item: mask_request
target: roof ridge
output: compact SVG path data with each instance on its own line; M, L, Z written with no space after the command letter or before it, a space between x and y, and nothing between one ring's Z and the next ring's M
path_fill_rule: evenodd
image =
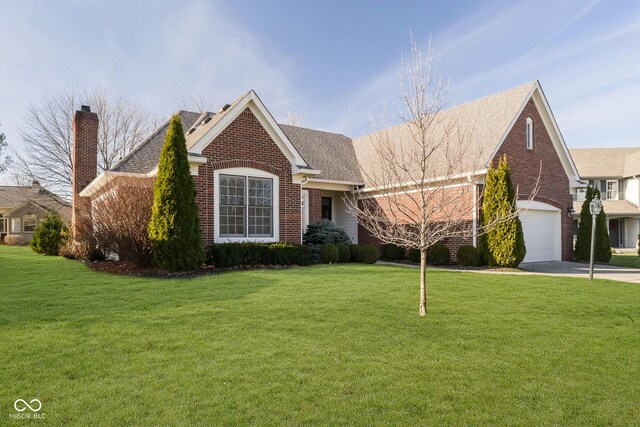
M448 111L475 103L486 100L486 99L519 89L524 87L529 86L533 87L539 80L533 80L531 81L496 92L486 95L482 97L461 103L442 110L440 111L443 112Z
M301 129L324 133L326 134L335 135L341 136L349 139L353 139L352 138L342 133L328 131L317 129L299 126L284 124L278 123L279 126L288 126L286 127Z
M486 101L490 98L509 92L529 86L533 88L535 84L539 84L539 80L534 80L529 82L487 95L480 98L437 111L435 114L441 114L453 112L461 108L470 106L479 102ZM352 139L359 139L371 136L383 132L388 131L405 126L414 122L400 121L402 122L380 129L371 131Z

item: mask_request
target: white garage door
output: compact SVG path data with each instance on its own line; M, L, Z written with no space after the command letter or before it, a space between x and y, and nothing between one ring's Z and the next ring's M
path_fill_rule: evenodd
M561 214L560 209L544 203L532 201L518 202L518 207L526 210L520 215L526 248L527 253L523 262L535 262L561 260Z

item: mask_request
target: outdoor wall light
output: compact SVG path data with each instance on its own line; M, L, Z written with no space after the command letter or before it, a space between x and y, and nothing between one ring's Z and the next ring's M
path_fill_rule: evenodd
M574 210L573 206L568 206L567 209L567 213L570 218L572 218L575 212L575 208Z

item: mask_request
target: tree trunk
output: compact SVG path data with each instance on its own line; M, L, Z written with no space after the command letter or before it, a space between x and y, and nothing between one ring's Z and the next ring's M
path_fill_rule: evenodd
M421 249L420 266L420 299L419 316L425 316L427 312L426 297L426 261L427 253L426 249Z

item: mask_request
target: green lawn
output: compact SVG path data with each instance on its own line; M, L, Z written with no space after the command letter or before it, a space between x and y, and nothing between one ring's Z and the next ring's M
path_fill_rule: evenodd
M637 254L613 254L609 264L611 265L625 267L640 268L640 256Z
M398 267L349 265L239 272L179 280L118 277L95 273L79 262L35 255L26 248L0 247L0 424L25 422L9 419L15 399L39 398L50 425L241 425L245 424L276 425L324 424L339 425L639 425L640 417L640 285L594 280L434 271L428 275L430 312L423 320L417 316L418 270Z

